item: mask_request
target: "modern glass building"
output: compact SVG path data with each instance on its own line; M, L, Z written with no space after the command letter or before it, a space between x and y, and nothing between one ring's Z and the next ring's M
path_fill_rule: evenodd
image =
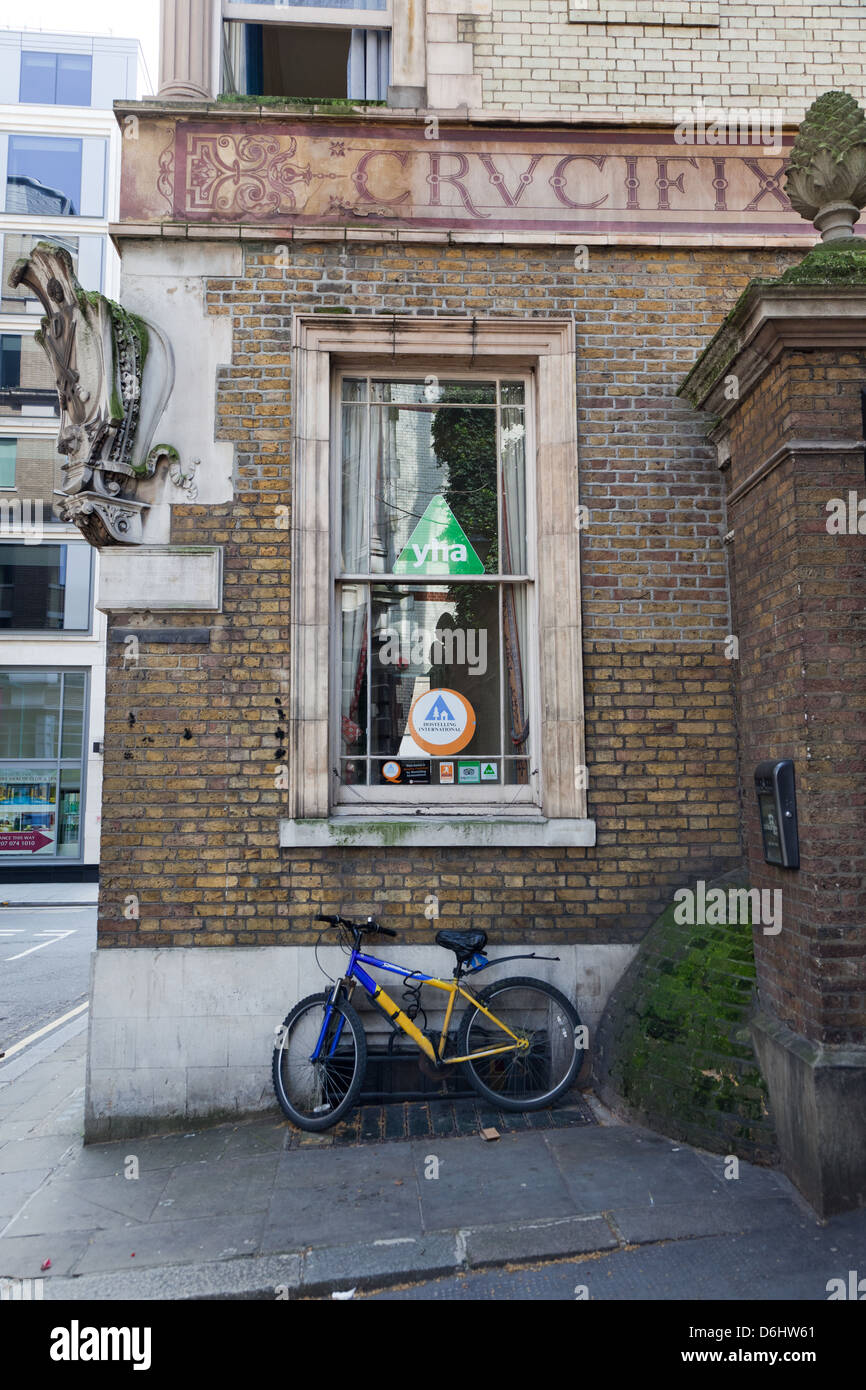
M114 99L139 97L147 88L138 40L38 31L0 31L0 507L0 881L38 875L97 876L102 763L105 618L94 609L97 556L74 527L60 522L54 514L55 490L61 485L63 459L56 451L58 412L56 385L47 360L34 339L43 309L27 286L9 286L11 268L40 241L52 241L68 250L83 288L118 296L119 262L108 237L109 222L116 217L121 137L111 108Z

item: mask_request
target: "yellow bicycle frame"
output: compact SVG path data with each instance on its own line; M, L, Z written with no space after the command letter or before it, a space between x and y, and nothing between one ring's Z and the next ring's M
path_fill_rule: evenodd
M462 987L456 980L446 981L425 976L422 983L445 991L449 994L444 1021L437 1052L429 1040L391 997L364 972L359 970L358 977L368 990L374 1000L401 1030L409 1036L431 1061L444 1065L452 1065L462 1062L527 1049L528 1041L519 1037L469 992ZM504 1032L514 1041L461 1056L445 1058L444 1054L456 999L459 993ZM373 988L368 988L367 980Z

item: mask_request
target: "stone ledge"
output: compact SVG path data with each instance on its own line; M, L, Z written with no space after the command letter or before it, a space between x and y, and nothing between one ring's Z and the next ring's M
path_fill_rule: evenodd
M586 819L503 816L453 816L449 817L377 816L373 812L365 817L333 817L326 819L280 820L280 847L285 848L338 847L484 847L495 846L528 848L533 847L594 846L596 842L596 822Z

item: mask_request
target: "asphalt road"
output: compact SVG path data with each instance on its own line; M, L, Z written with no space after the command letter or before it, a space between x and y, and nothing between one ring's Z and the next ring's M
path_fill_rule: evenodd
M96 944L96 908L91 906L41 908L37 907L0 909L0 1051L4 1051L81 1004L88 998L90 955Z

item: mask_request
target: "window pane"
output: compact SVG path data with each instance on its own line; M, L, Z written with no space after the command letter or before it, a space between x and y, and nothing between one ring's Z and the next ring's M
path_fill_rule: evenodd
M43 136L16 136L9 136L6 205L6 211L30 215L77 215L81 190L82 140Z
M506 405L525 405L525 384L522 382L502 382L500 388L500 394L501 404Z
M501 750L498 588L492 585L438 585L425 587L373 586L372 615L370 753L413 759L442 756L499 757ZM430 700L431 708L410 723L410 711L421 696L441 692L442 701Z
M0 416L36 416L55 417L60 413L55 378L49 359L31 333L23 337L16 335L2 335L2 393L0 397Z
M349 574L369 571L369 507L370 489L369 466L369 413L365 405L345 403L342 409L342 572Z
M67 673L64 678L62 739L60 756L65 759L70 758L81 760L84 732L85 673Z
M523 409L508 407L501 410L501 432L500 436L502 479L502 528L503 542L502 571L507 574L524 574L528 572L526 545L527 528L525 482L525 413Z
M15 488L17 440L13 438L0 439L0 488Z
M374 380L372 384L372 400L377 402L401 404L487 404L492 406L496 404L496 383L483 383L439 380L438 376L430 375L423 382Z
M371 461L373 496L370 545L374 557L382 555L382 570L417 577L428 574L496 573L498 569L495 411L469 408L402 408L391 406L371 408Z
M64 630L87 631L90 619L90 594L91 550L86 544L31 545L2 543L0 547L0 628L23 631Z
M44 311L41 304L28 286L23 284L13 287L9 284L10 273L17 260L28 257L38 243L49 241L54 245L63 246L70 254L77 273L78 238L8 232L3 235L2 278L0 289L2 296L2 308L4 312L33 312L41 315ZM100 288L100 285L86 284L84 288Z
M92 60L89 55L69 54L58 54L56 102L61 105L89 106L91 98L91 78Z
M57 856L78 857L80 853L81 835L81 776L80 769L63 769L60 775L60 796Z
M6 389L19 387L21 370L21 335L3 334L0 338L0 388Z
M65 558L65 578L63 598L63 630L88 630L90 623L90 582L92 559L92 549L88 544L80 545L76 544L63 547Z
M23 103L53 104L55 100L56 55L52 53L21 51L21 62L19 100Z
M0 546L0 628L26 630L59 629L63 623L63 554L65 547L52 545L31 546L4 544Z
M60 722L60 702L61 678L58 672L0 671L0 758L53 758L57 757Z
M28 860L33 856L51 857L54 853L57 833L57 789L55 768L24 767L6 764L0 766L0 856L27 854Z

